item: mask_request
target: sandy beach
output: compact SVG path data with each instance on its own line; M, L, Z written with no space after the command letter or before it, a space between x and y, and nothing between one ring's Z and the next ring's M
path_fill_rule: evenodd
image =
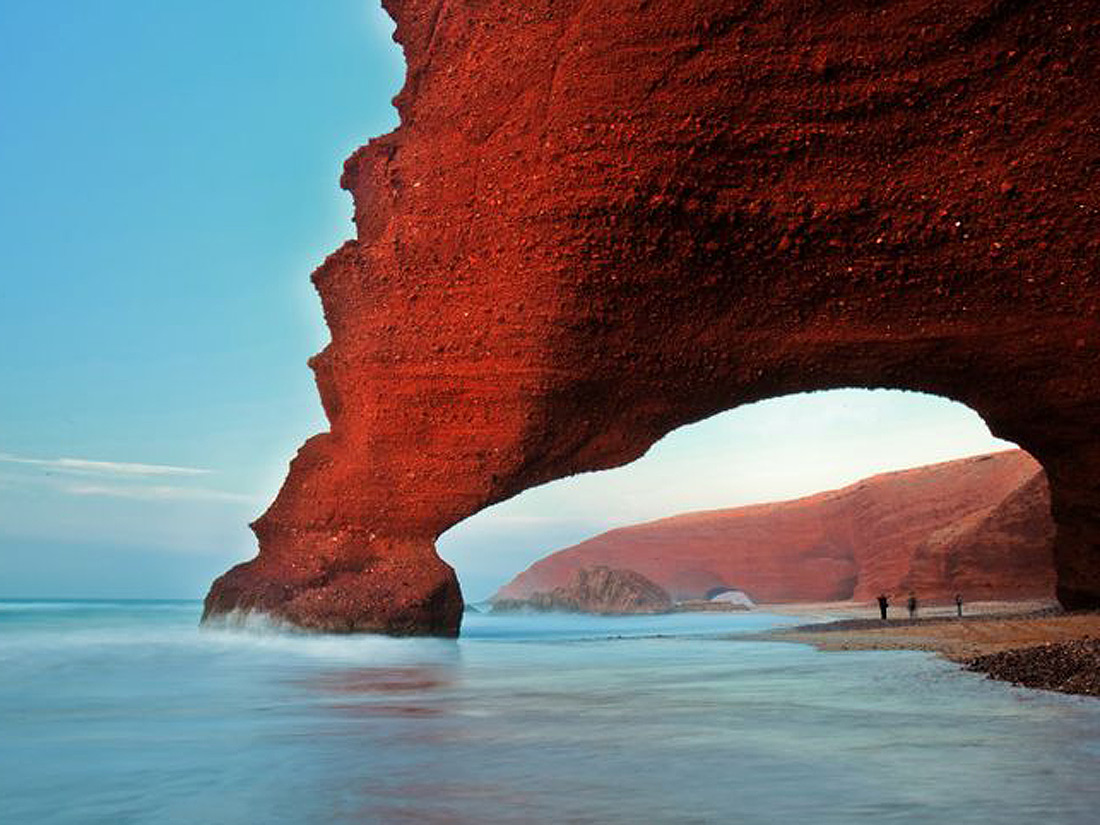
M811 618L815 623L758 634L755 639L810 644L827 651L887 650L900 649L933 651L970 669L988 673L991 677L1031 687L1100 696L1100 613L1064 613L1054 602L987 602L964 606L964 617L957 617L954 605L935 606L920 610L916 619L910 620L904 609L891 610L891 618L882 622L874 605L851 603L767 606L768 611Z

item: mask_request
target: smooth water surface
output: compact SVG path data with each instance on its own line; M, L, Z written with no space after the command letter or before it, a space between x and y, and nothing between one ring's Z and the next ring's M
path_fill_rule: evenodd
M462 640L330 637L197 629L197 602L19 602L0 602L0 822L9 825L340 823L997 823L1096 823L1100 807L1100 701L1027 691L991 682L924 654L899 652L826 654L798 645L729 640L725 637L793 620L758 614L679 614L659 617L467 616Z

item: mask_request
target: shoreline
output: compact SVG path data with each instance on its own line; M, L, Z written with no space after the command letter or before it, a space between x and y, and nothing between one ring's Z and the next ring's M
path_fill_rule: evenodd
M1050 601L986 602L964 606L964 617L956 617L954 605L934 606L921 611L916 619L900 618L879 619L877 607L854 603L759 606L769 612L818 619L811 623L738 637L742 639L809 644L823 651L915 650L931 652L971 670L986 673L988 677L1026 687L1100 697L1100 612L1067 613Z

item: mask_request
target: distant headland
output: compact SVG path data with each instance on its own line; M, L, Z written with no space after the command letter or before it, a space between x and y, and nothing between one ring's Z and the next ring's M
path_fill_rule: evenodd
M842 489L785 502L689 513L610 531L541 558L495 594L496 603L539 598L568 589L579 571L599 567L631 572L666 592L673 602L708 599L716 590L737 589L759 603L814 602L873 599L881 593L903 596L912 590L923 600L950 601L958 592L968 600L1053 598L1055 576L1052 554L1053 528L1046 482L1040 466L1023 451L1012 450L874 476Z

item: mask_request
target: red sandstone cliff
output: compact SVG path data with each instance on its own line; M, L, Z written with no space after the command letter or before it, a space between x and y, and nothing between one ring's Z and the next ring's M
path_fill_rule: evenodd
M1038 464L1018 449L876 476L851 486L793 501L686 514L610 531L541 559L500 590L497 598L527 598L531 593L551 590L570 580L578 569L598 564L632 569L669 591L676 599L697 598L720 584L743 590L758 602L870 599L881 592L900 594L912 589L924 599L943 599L962 592L967 599L1053 596L1052 526L1046 481Z
M1059 598L1068 606L1100 606L1100 110L1100 29L1095 0L771 0L760 4L719 0L478 0L384 0L407 58L407 81L395 100L402 124L350 156L340 184L353 195L357 233L314 273L332 340L311 362L330 427L303 445L276 500L254 524L260 554L217 579L206 598L205 617L254 608L316 630L456 634L463 614L457 579L434 551L438 535L475 512L549 479L629 463L670 430L733 407L782 394L836 387L896 387L939 394L972 406L996 434L1024 448L1044 465L1050 485ZM851 576L839 539L819 530L823 544L807 563L824 578Z

